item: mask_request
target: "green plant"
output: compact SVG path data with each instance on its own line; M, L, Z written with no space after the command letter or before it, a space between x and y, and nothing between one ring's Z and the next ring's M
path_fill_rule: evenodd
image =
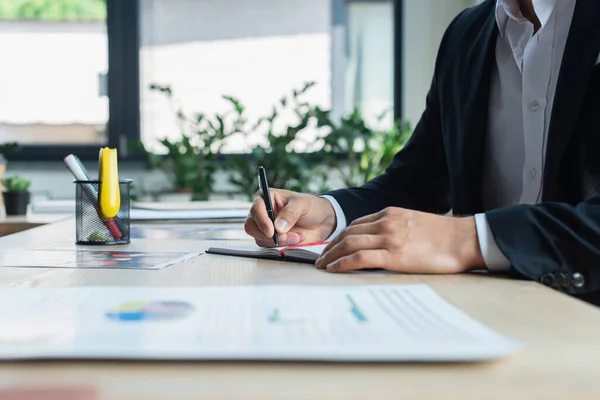
M159 168L166 172L171 176L174 186L179 190L185 192L192 192L192 200L206 200L213 191L214 179L218 157L226 138L241 131L245 123L244 114L244 108L237 100L227 96L222 97L232 106L232 110L224 114L216 114L211 118L201 113L196 114L192 117L187 116L181 109L175 110L180 130L180 138L175 140L164 138L160 142L167 152L166 156L149 152L141 142L132 143L132 150L145 154L150 169ZM166 95L173 106L173 92L169 86L150 85L150 89Z
M269 114L250 126L245 116L245 109L239 100L228 96L223 97L232 106L230 111L210 117L200 113L190 120L180 109L176 111L182 134L179 140L162 139L161 143L167 150L166 157L146 151L139 141L134 147L146 154L150 168L160 168L171 174L174 184L179 190L192 191L196 200L206 199L213 192L215 168L221 167L217 159L226 139L243 139L246 146L244 154L230 154L223 168L230 173L229 181L236 191L251 200L257 191L257 169L262 165L266 169L270 186L294 191L320 193L327 191L332 187L332 175L338 175L345 186L358 186L382 173L409 138L412 128L406 123L399 121L390 129L374 129L367 125L359 111L355 110L337 122L331 120L329 111L310 104L304 100L304 95L314 86L314 82L309 82L280 99ZM154 85L150 88L165 94L172 102L172 90L167 86ZM285 123L290 114L294 116L293 123ZM266 138L263 143L251 143L258 138ZM381 124L386 114L378 116L377 123Z
M20 177L20 176L16 175L16 176L10 178L2 179L2 183L6 191L13 192L24 192L28 191L29 187L30 187L31 183L30 181Z
M19 150L19 145L15 142L11 142L9 143L5 143L0 145L0 156L2 156L7 157L8 155L13 153Z
M0 20L33 20L56 21L104 21L106 18L106 0L0 0Z
M364 179L365 182L370 180L384 173L386 168L390 165L396 153L400 151L411 137L413 131L411 125L405 121L396 121L390 130L374 131L374 135L369 139L361 155L360 166L360 174Z
M231 172L230 183L251 200L257 191L257 171L259 166L264 166L267 172L267 178L271 187L304 192L308 191L309 177L315 161L316 142L303 139L300 134L308 128L312 117L312 107L303 100L303 95L313 86L315 82L307 82L298 90L293 90L291 95L283 97L268 116L259 119L257 123L248 130L243 132L247 140L250 135L265 134L267 144L256 144L250 149L248 154L230 155L226 168ZM296 121L281 128L280 119L291 112L295 117ZM302 152L297 150L302 147Z
M330 174L332 169L337 171L345 187L359 186L383 173L390 164L395 154L400 151L413 133L409 123L401 121L396 121L391 129L373 129L367 125L360 111L355 108L350 115L343 117L338 124L330 119L330 110L325 110L315 107L313 111L318 127L328 129L329 133L323 137L324 144L322 150L324 160ZM381 123L387 113L383 113L377 118L377 122Z

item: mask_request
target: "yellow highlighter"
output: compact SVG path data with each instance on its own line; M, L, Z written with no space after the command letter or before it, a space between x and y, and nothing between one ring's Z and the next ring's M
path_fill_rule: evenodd
M100 184L98 202L98 210L102 217L109 219L113 218L117 215L120 208L120 196L117 159L117 149L101 148L99 156L99 177Z

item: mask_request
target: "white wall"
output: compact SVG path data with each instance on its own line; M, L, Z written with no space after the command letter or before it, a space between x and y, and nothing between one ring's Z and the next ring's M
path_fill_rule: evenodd
M403 48L404 52L403 67L403 109L405 117L415 126L424 110L426 95L431 83L438 49L441 39L448 25L457 14L467 7L474 5L479 0L404 0L404 39Z

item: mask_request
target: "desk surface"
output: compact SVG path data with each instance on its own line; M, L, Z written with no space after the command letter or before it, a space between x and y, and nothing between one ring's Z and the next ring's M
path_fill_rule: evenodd
M0 216L0 237L44 225L66 219L71 218L71 216L67 214L27 214L29 215L13 216L6 216L4 215Z
M381 399L404 398L416 399L449 398L469 399L542 398L587 399L600 397L599 363L600 357L600 310L532 282L514 281L482 274L446 276L415 276L392 274L329 274L306 265L217 256L204 254L195 259L157 271L0 268L0 287L57 287L115 285L200 287L222 285L308 284L385 284L426 283L450 302L495 330L525 343L526 348L510 358L488 363L454 364L354 364L211 362L42 362L0 363L0 388L10 386L90 386L96 387L98 399L220 399L233 398L256 399ZM74 221L64 221L23 232L0 239L0 248L30 248L51 244L57 248L74 248ZM136 240L127 248L136 249L199 251L215 244L226 245L227 241L172 241Z

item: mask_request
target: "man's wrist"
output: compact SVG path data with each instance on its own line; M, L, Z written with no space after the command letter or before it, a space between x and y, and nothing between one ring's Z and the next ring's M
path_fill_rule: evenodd
M501 251L497 244L490 226L487 220L486 214L483 213L474 215L479 245L487 269L493 272L500 273L509 271L511 267L511 264L507 257Z
M323 197L319 197L318 199L321 204L323 204L319 206L324 208L325 216L322 225L324 228L325 234L323 240L327 239L327 238L331 237L336 230L338 221L337 220L336 213L335 209L333 205L328 199Z
M477 269L485 268L485 261L482 254L478 238L476 225L474 217L463 217L456 219L457 225L457 231L455 236L457 239L456 245L459 252L458 256L460 265L467 271Z

